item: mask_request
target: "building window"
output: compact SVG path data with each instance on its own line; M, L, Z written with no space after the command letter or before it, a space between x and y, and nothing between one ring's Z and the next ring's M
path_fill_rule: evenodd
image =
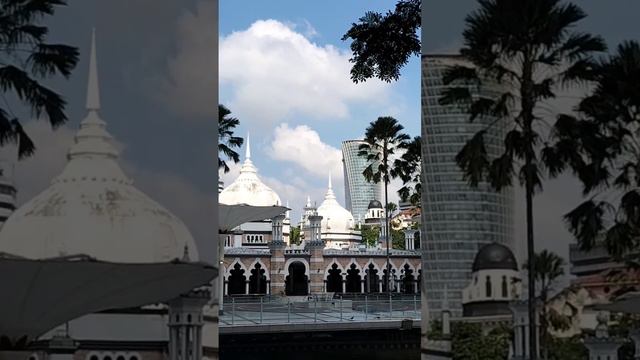
M508 277L504 276L502 278L502 296L503 298L507 298L508 297L508 293L507 278Z
M490 276L486 276L485 291L486 289L486 297L491 297L492 295L492 291L491 286L492 288L491 280Z

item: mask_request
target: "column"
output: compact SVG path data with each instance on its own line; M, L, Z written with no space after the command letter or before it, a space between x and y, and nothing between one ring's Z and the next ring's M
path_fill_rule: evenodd
M363 280L361 280L361 293L364 294L365 292L365 281Z
M270 295L271 293L271 281L269 280L267 280L267 285L266 289L267 295Z
M405 249L408 250L414 250L414 236L415 230L410 229L406 229L402 232L404 232L405 238Z
M346 281L344 278L342 281L342 292L343 294L346 293Z
M618 349L625 343L624 339L609 337L608 326L609 317L607 313L602 312L597 315L598 326L596 326L595 337L589 337L584 340L584 344L587 348L589 352L589 357L592 359L601 359L618 360Z
M249 292L249 282L247 279L245 282L245 294L247 294L248 296Z
M321 294L325 292L325 280L324 282L325 272L323 252L325 244L321 237L321 224L322 216L315 214L308 217L310 225L310 239L305 242L305 248L310 252L309 277L310 282L309 287L309 292L312 294Z
M383 280L381 279L378 281L379 293L382 293L383 291Z
M281 236L281 230L285 216L286 215L282 214L272 218L272 240L269 244L271 255L271 264L269 269L270 273L271 288L270 291L271 294L279 295L285 293L285 277L286 269L284 269L285 259L284 251L286 246Z

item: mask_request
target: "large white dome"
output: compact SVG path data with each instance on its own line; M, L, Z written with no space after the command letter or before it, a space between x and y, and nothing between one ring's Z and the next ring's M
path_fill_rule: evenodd
M232 205L246 204L254 206L266 206L281 205L281 200L277 193L261 181L257 174L257 170L250 159L251 155L249 140L247 136L247 143L245 159L240 171L240 174L236 180L222 191L219 195L219 201L221 204Z
M332 189L331 178L329 178L329 183L328 190L322 203L317 209L318 215L322 216L321 227L322 232L342 233L351 231L354 227L354 219L352 214L338 203Z
M68 154L68 163L60 175L52 180L50 187L16 210L5 223L0 232L0 251L32 259L38 259L76 255L87 255L105 261L125 263L149 263L164 262L183 257L186 250L191 261L198 260L197 247L189 231L181 220L133 186L132 182L122 171L117 161L118 153L111 143L111 136L106 130L106 125L98 115L99 104L98 83L94 42L92 47L87 104L88 114L83 121Z

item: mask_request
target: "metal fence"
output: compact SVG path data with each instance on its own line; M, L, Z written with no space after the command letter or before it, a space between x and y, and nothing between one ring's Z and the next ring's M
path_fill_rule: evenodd
M363 296L347 298L339 297L333 299L316 297L295 301L288 298L271 298L267 297L253 298L231 298L224 303L224 310L220 317L220 326L275 324L321 323L340 322L364 322L407 319L420 320L420 296L407 297L371 296L365 295Z

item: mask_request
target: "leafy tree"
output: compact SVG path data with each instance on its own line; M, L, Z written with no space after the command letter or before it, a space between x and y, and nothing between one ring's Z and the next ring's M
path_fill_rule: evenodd
M375 247L378 243L380 235L380 229L378 226L362 225L359 230L361 231L363 242L366 246L371 247Z
M399 230L391 229L392 247L395 249L405 249L405 236L403 231Z
M396 152L406 148L409 136L402 132L404 128L397 120L392 117L379 117L377 120L370 123L365 132L364 143L359 146L358 156L364 157L367 161L368 165L363 172L365 179L369 182L379 183L380 181L384 181L385 201L384 209L389 209L388 194L388 187L390 179L398 176L397 171L391 167L390 159ZM390 247L389 234L385 234L387 239L387 273L391 274L390 253ZM386 229L390 229L388 212L385 211L385 224ZM392 286L387 286L388 290ZM387 280L390 281L391 277Z
M541 253L536 253L533 259L534 276L538 290L537 293L543 305L540 316L541 337L540 342L544 360L549 358L549 345L551 341L551 337L549 333L549 329L552 325L564 329L569 325L569 319L548 308L551 293L556 285L558 280L564 275L564 268L565 262L563 258L554 253L544 249ZM527 261L522 268L526 269L530 268Z
M65 111L66 102L61 95L39 83L38 78L46 79L58 75L68 78L78 62L79 53L76 47L59 44L48 44L45 39L49 29L41 24L43 18L53 15L57 7L67 5L65 0L45 0L35 1L13 0L0 0L0 72L0 94L14 96L23 104L30 108L33 115L40 117L44 112L53 130L67 122ZM5 99L6 108L0 107L0 146L17 143L19 160L32 155L35 150L35 145L23 128L19 120L9 107Z
M603 244L612 256L620 260L626 259L637 265L640 233L640 153L638 127L640 123L640 84L637 80L640 76L640 45L634 41L619 45L615 54L597 64L594 68L595 90L578 104L576 116L564 115L560 117L563 125L557 132L558 143L556 148L568 148L569 156L568 166L577 173L583 185L583 193L587 200L565 215L566 222L582 249L589 250L598 244Z
M290 243L297 245L299 245L301 242L301 232L300 228L296 226L292 226L290 229Z
M408 142L406 150L400 158L394 161L394 168L395 168L399 178L403 181L403 186L398 190L401 200L405 201L409 200L413 206L420 207L422 178L421 165L421 136L416 136L409 142Z
M451 323L451 335L450 333L452 360L504 360L508 359L509 343L511 336L511 329L505 326L499 326L485 333L483 325L478 323L472 323L460 321ZM442 332L442 325L440 321L434 321L428 334L428 338L436 340L444 339Z
M553 360L582 360L588 358L588 351L583 342L581 336L578 335L570 338L560 338L550 337L548 344L549 349L548 356L544 359Z
M234 136L234 130L240 123L238 118L230 117L231 111L223 105L219 104L218 115L219 118L218 123L218 153L223 154L230 160L237 164L240 160L239 155L233 148L240 148L244 142L243 138ZM224 173L228 173L230 169L225 161L219 155L218 158L219 169L223 169Z
M358 23L353 23L351 27L342 38L343 41L352 39L351 48L353 56L350 60L353 65L351 71L351 79L356 83L375 77L387 82L395 81L399 78L400 70L409 60L413 56L418 56L420 52L420 40L418 34L421 24L421 0L402 0L397 2L395 9L384 14L372 11L366 12L364 16L360 18Z
M470 64L453 66L446 73L443 80L445 85L451 85L440 100L440 104L465 106L470 116L470 121L482 120L487 122L487 126L470 138L458 154L456 160L470 186L477 187L481 181L487 181L496 191L511 186L515 177L524 186L526 197L527 249L528 259L534 258L533 195L542 189L542 172L546 169L550 177L558 176L560 169L558 164L564 162L566 153L542 140L545 131L551 126L553 132L564 123L549 124L540 114L545 102L556 97L557 88L578 83L592 77L593 54L605 50L605 44L600 37L572 30L576 24L587 16L577 5L556 0L478 0L480 7L466 17L466 28L463 33L464 46L460 53ZM489 158L484 136L496 127L505 127L504 153L496 158ZM536 349L534 296L535 290L533 262L530 262L529 274L530 328L530 349Z

